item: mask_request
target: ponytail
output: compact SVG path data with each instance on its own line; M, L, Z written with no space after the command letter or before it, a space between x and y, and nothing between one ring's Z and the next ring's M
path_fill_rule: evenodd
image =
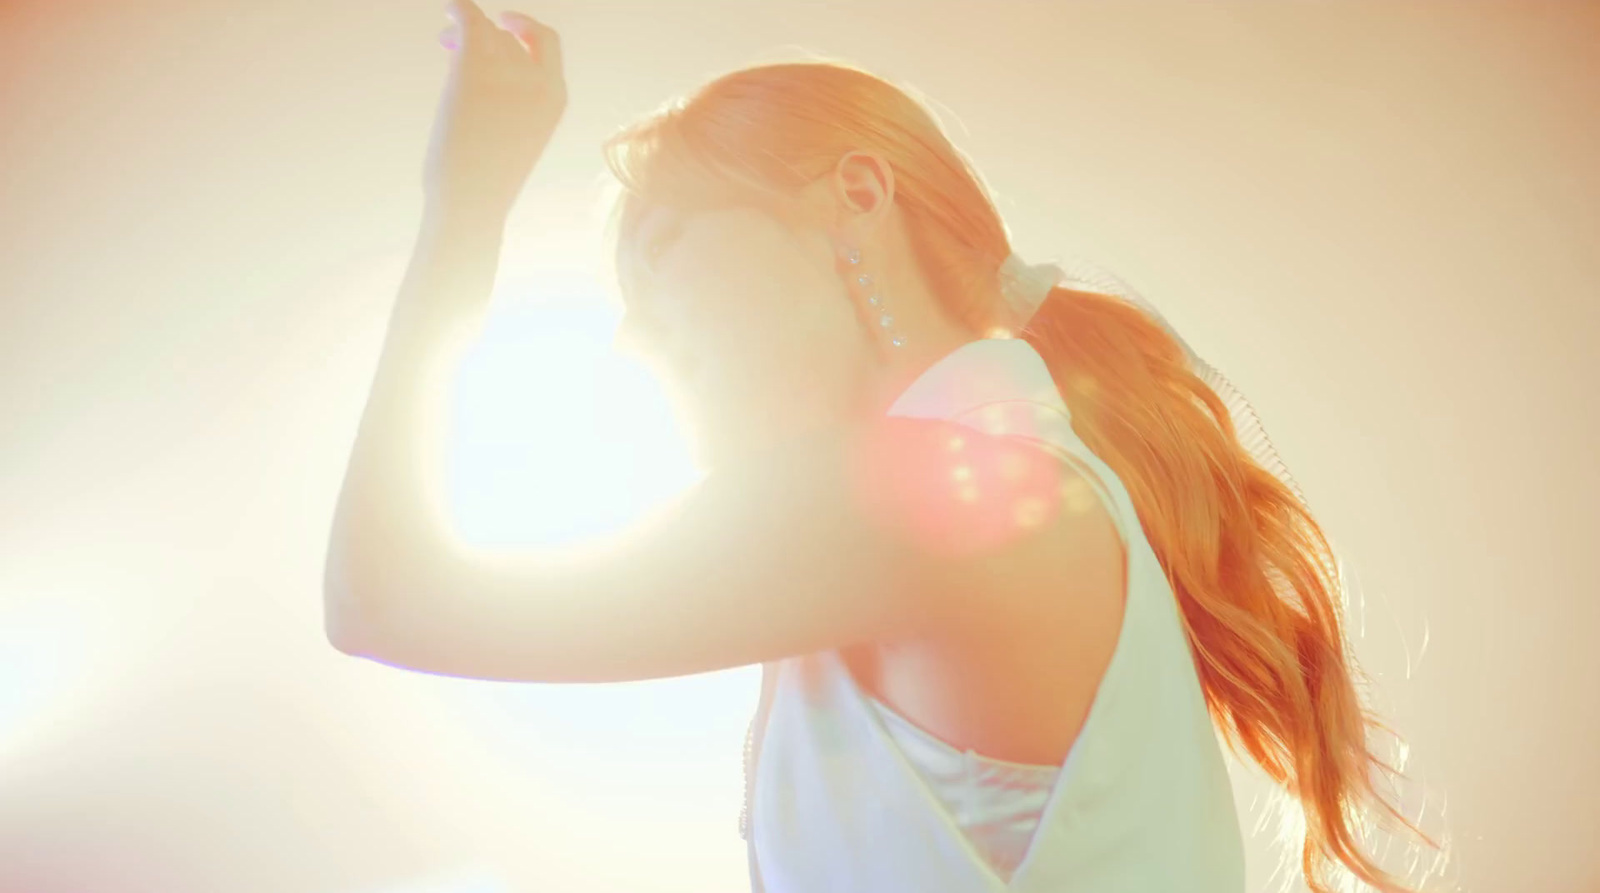
M1357 668L1344 640L1340 575L1329 542L1303 502L1283 481L1255 462L1237 437L1229 412L1219 396L1189 369L1182 346L1158 322L1119 297L1056 287L1020 334L1043 357L1071 413L1075 431L1120 477L1176 596L1209 711L1234 752L1248 756L1297 803L1305 821L1300 863L1307 883L1314 893L1328 893L1337 862L1357 878L1386 893L1408 891L1362 851L1359 835L1364 818L1378 812L1434 845L1374 789L1372 771L1398 773L1370 750L1368 730L1383 728L1363 710L1356 686Z

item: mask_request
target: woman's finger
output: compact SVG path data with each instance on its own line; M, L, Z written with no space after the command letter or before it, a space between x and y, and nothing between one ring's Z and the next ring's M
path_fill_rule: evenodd
M511 10L507 10L499 13L497 17L499 24L508 30L519 35L530 35L545 26L534 18L523 13Z
M498 18L501 25L515 36L536 60L559 71L562 63L559 39L559 35L554 29L523 13L508 10L499 13Z
M471 0L447 0L445 9L445 13L463 27L473 27L492 26L485 13Z
M487 43L495 31L499 30L472 0L447 0L445 11L458 28L457 47Z

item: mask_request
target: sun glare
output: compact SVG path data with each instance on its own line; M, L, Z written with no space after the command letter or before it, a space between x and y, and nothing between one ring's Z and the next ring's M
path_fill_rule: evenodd
M694 482L696 475L686 443L658 381L642 366L612 349L619 312L584 283L572 282L568 297L511 303L493 312L478 342L463 361L453 385L448 454L448 502L456 529L465 541L480 546L565 544L618 531L651 507Z

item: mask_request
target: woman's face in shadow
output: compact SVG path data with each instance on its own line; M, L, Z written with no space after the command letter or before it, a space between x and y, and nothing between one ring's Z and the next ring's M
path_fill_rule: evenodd
M698 463L707 468L726 458L817 427L848 420L860 412L877 355L840 272L846 265L821 227L791 226L765 210L743 207L688 211L655 205L645 212L631 246L642 274L626 309L619 340L659 373L689 429Z

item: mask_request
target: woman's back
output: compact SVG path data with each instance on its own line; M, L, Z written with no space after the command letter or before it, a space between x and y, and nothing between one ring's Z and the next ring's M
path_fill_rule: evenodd
M1013 660L976 665L987 678L975 683L956 680L946 706L933 681L895 684L895 679L950 679L958 666L915 646L872 660L834 650L768 664L769 678L750 794L753 880L760 890L900 890L937 891L1093 889L1097 891L1239 891L1244 884L1242 843L1227 772L1195 670L1174 597L1120 481L1073 433L1065 405L1048 397L1049 373L1030 345L1018 339L994 339L966 344L916 381L894 409L894 414L948 418L992 434L1012 435L1048 445L1084 474L1064 479L1069 489L1086 482L1092 491L1062 494L1067 505L1102 505L1127 545L1125 599L1107 598L1105 579L1055 597L1103 606L1090 627L1112 614L1110 642L1042 622ZM1026 747L1048 758L1049 734L1016 734L1014 730L1043 729L1072 738L1057 772L1014 873L994 864L951 808L947 789L929 778L925 762L904 750L905 735L871 701L880 692L906 695L886 705L906 721L942 740L940 724L969 740L945 740L955 749L1027 763ZM1057 710L1032 671L1069 673L1073 658L1051 663L1038 643L1063 632L1061 652L1089 647L1077 666L1104 669L1056 682L1064 696ZM995 593L999 603L1043 601L1044 593ZM986 385L947 387L956 376ZM990 719L1006 733L986 734L983 724Z
M966 597L985 606L989 622L935 637L897 643L863 645L841 649L841 656L861 689L950 745L1009 762L1059 765L1077 735L1113 650L1121 624L1125 586L1125 552L1108 513L1097 500L1082 509L1104 521L1064 543L1045 544L1073 549L1083 556L1068 564L1086 572L1072 580L1057 579L1061 561L1016 564L1014 585L1003 591L973 592Z

